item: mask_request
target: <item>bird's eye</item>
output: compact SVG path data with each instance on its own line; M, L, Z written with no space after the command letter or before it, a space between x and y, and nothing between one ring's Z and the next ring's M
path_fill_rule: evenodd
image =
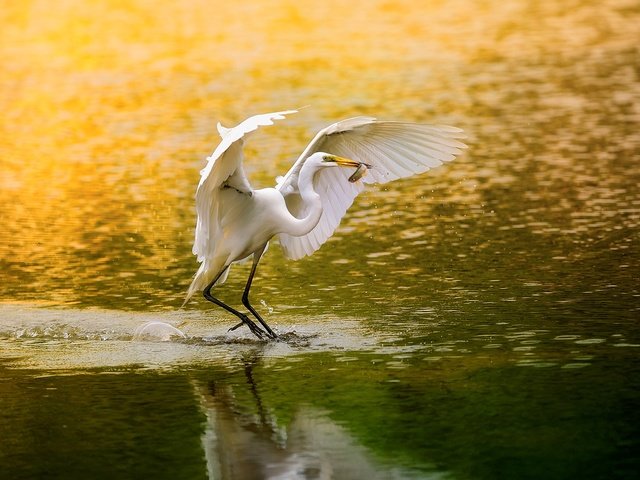
M324 155L322 158L322 159L324 162L328 162L333 161L332 157L328 155Z

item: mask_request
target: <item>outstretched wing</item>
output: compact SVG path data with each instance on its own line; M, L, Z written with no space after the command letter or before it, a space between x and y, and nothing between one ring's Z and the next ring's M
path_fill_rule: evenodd
M298 259L315 251L331 236L354 199L364 188L363 184L382 183L424 172L454 159L467 146L457 139L464 138L463 130L454 127L385 121L379 121L371 117L357 117L338 122L320 131L306 148L290 170L278 183L276 187L284 196L291 213L300 218L307 214L297 188L298 176L306 159L314 153L320 151L349 158L372 165L360 182L350 183L347 179L354 172L339 168L324 168L316 174L314 185L316 192L320 194L323 207L323 214L317 226L307 236L295 237L285 234L279 234L280 243L287 258Z
M245 175L242 164L243 158L242 148L247 135L261 126L272 125L274 120L282 120L286 114L296 113L295 109L253 116L245 120L235 127L228 129L218 124L218 131L222 139L211 156L207 157L207 164L201 172L201 176L196 193L196 202L197 220L193 252L200 262L212 255L218 231L221 209L220 194L225 187L231 188L240 193L251 194L252 189Z

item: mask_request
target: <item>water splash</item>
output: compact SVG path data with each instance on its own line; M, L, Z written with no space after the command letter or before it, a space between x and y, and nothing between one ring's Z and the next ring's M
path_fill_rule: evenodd
M151 321L139 326L135 331L133 336L133 340L138 341L148 340L149 341L160 341L165 342L170 341L176 338L186 338L186 335L179 329L167 323L159 321Z

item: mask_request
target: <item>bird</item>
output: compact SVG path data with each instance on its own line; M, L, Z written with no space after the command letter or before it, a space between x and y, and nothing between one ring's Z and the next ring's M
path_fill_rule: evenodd
M248 137L260 127L272 125L298 110L286 110L251 116L231 129L217 124L220 141L201 171L195 197L197 215L193 251L200 265L189 286L183 306L198 292L202 291L204 298L239 318L240 322L228 330L235 330L245 324L258 339L271 340L279 337L251 304L249 294L257 267L271 240L277 237L286 258L296 260L312 254L331 237L354 200L364 189L366 184L380 184L421 173L455 159L467 146L459 140L466 137L462 129L444 125L379 120L370 116L360 116L341 120L320 130L306 147L283 177L278 177L274 188L253 189L243 169L243 147ZM213 296L212 288L225 283L232 264L250 259L252 264L241 300L253 318Z

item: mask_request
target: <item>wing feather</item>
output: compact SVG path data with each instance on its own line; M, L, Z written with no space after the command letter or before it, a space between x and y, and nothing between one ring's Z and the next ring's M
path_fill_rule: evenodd
M249 133L253 132L261 126L273 125L273 121L283 119L286 114L296 113L295 109L252 116L232 128L226 128L218 124L218 131L221 137L221 142L207 159L207 164L201 172L201 176L196 193L196 202L197 220L193 252L200 262L213 256L216 240L219 233L219 228L226 214L221 197L224 191L223 186L229 186L242 193L250 194L252 190L243 168L243 145Z
M427 125L398 122L379 121L372 117L356 117L332 124L319 132L305 149L286 175L278 181L277 189L284 195L292 214L300 218L306 214L297 189L298 176L306 159L314 153L321 151L349 158L366 163L372 166L361 180L354 183L347 182L351 172L338 168L321 169L316 175L314 181L315 190L320 194L324 211L317 226L302 238L280 233L279 237L285 256L295 259L312 254L332 235L355 198L364 188L364 184L383 183L421 173L455 159L467 145L458 140L465 136L461 129L442 125ZM288 197L297 197L295 201L290 201Z

